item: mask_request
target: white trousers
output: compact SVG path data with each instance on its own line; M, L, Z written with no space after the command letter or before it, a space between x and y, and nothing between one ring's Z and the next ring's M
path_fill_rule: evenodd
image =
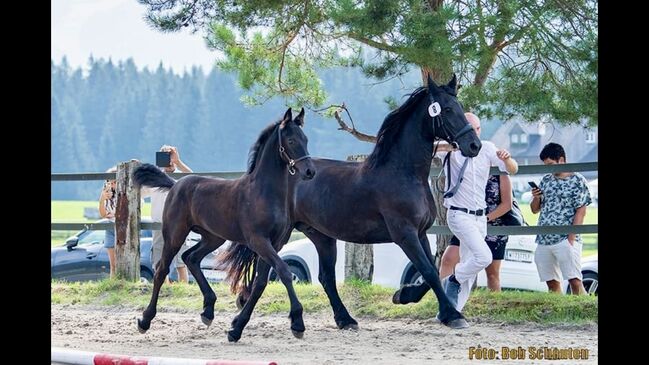
M492 254L485 240L487 229L487 220L486 216L477 216L460 211L449 209L447 215L447 223L450 229L460 242L460 261L455 267L455 276L461 287L456 308L460 312L468 299L472 285L479 272L491 264L492 260Z

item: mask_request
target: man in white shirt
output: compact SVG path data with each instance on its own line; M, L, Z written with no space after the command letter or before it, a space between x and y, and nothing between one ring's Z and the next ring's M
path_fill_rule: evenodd
M487 228L485 189L490 173L491 166L496 166L502 171L506 171L510 174L515 174L518 170L518 164L511 156L509 152L503 149L499 150L491 141L482 141L482 147L478 155L472 158L467 158L456 152L449 152L450 156L447 162L450 166L450 178L446 176L447 186L447 193L445 194L444 205L448 210L447 217L447 223L451 231L461 241L460 252L460 261L455 267L454 274L442 279L442 284L449 299L455 306L458 311L462 310L468 299L471 287L478 273L489 265L492 260L492 254L485 240ZM472 125L478 136L480 136L480 119L472 113L465 113L468 122ZM463 176L458 180L464 167Z
M151 217L153 222L158 222L162 223L164 204L169 191L164 191L157 188L142 188L142 198L150 197L151 201ZM176 147L172 146L164 145L159 150L163 152L170 152L170 166L160 168L166 173L173 173L177 169L183 172L193 172L188 166L184 164L180 158ZM153 230L152 249L152 266L155 271L158 261L161 259L164 242L161 230ZM188 282L188 271L186 266L181 257L182 253L188 249L186 242L174 258L175 265L178 273L178 280L181 282Z

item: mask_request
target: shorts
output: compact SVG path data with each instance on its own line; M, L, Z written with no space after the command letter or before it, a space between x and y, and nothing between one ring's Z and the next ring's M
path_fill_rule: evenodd
M104 247L107 248L114 248L115 246L115 230L113 229L107 229L106 231L105 229Z
M504 258L506 245L508 240L508 236L504 236L505 238L495 242L487 241L486 242L489 248L492 253L492 260L503 260ZM451 239L449 245L456 246L460 247L460 242L458 238L454 235Z
M158 262L161 258L164 244L162 233L160 230L153 230L152 249L152 253L151 258L154 271ZM175 263L176 268L182 268L186 267L181 255L190 247L184 242L180 250L174 258L172 264Z
M576 278L582 280L581 265L581 260L582 244L575 240L574 245L570 245L567 239L565 239L554 245L537 245L534 260L536 264L539 275L540 281L545 282L552 280L561 281L561 278L568 280Z

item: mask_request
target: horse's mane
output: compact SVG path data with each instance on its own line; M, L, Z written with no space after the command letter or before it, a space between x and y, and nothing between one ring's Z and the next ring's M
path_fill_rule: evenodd
M407 100L400 106L388 114L385 118L378 132L376 146L366 160L366 166L373 168L379 166L386 160L389 150L394 144L402 128L405 121L410 114L414 106L427 94L428 96L427 87L423 86L414 90Z
M274 130L276 126L278 126L281 121L282 120L272 123L263 130L260 134L256 142L252 146L249 151L248 157L247 168L247 173L250 174L254 171L259 154L259 153L263 148L269 137Z

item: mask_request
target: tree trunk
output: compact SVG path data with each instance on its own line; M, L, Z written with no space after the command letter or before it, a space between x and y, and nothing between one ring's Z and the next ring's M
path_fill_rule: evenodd
M373 272L373 245L369 244L361 244L346 242L345 245L345 280L356 279L371 281ZM364 161L367 157L367 155L353 155L347 157L347 161Z
M135 160L128 162L123 162L118 165L116 190L117 200L115 215L116 245L115 243L116 266L116 277L132 281L139 281L140 275L140 243L139 239L140 235L140 192L139 188L134 187L132 176L134 169L141 164Z

